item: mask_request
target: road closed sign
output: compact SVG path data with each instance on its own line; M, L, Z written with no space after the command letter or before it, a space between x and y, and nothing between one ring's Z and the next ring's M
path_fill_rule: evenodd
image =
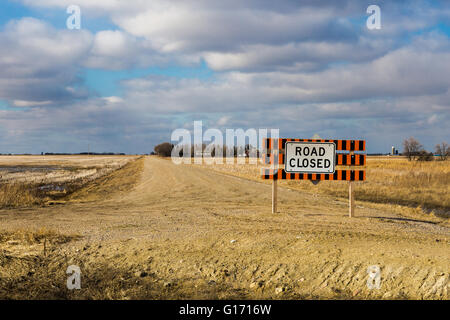
M314 173L319 174L323 173L325 174L334 173L335 169L336 144L329 142L301 142L287 141L285 147L285 169L286 173Z

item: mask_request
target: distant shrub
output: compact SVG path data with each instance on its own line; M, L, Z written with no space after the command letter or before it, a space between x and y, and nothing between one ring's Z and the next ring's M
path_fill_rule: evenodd
M174 145L170 143L166 142L158 145L154 148L156 154L163 157L170 157L172 152L172 150L174 147Z
M417 160L420 161L432 161L434 160L434 156L433 153L422 150L417 155Z

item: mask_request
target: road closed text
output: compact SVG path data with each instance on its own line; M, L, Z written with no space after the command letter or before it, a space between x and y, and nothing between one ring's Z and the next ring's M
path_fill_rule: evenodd
M335 143L320 143L298 142L286 142L286 149L285 147L286 156L285 171L289 173L333 173L335 169Z

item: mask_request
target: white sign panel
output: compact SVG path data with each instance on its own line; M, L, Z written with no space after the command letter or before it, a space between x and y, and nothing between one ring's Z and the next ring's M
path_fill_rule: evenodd
M287 141L285 147L285 171L288 173L314 173L318 174L323 173L327 174L335 172L335 161L336 147L334 143L324 142L299 142Z

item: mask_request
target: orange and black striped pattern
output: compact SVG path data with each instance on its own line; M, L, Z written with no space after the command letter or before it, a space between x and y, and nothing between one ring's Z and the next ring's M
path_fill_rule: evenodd
M365 140L347 140L313 139L287 139L283 138L278 139L268 138L265 141L265 149L267 150L266 154L270 154L272 149L279 150L284 150L287 141L304 142L331 142L336 144L336 150L343 151L365 151Z
M366 175L364 170L337 170L332 174L322 174L300 173L286 173L284 169L264 169L263 173L262 178L268 180L325 180L336 180L359 181L366 181Z

